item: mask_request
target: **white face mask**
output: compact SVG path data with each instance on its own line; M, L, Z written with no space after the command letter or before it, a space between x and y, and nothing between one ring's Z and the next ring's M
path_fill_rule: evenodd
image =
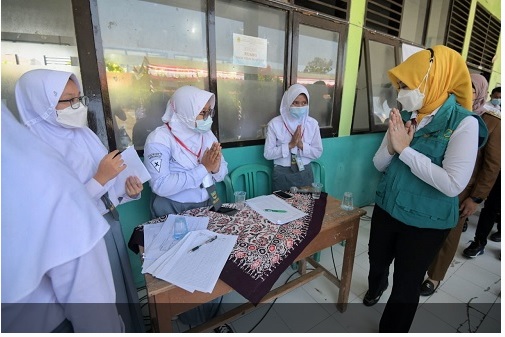
M423 107L424 100L425 96L424 93L426 90L427 82L425 85L423 93L421 93L419 89L424 81L428 82L427 81L428 76L432 65L432 61L430 61L430 65L426 74L417 88L413 90L407 89L400 89L397 97L397 101L402 105L402 109L410 112L418 110Z
M397 101L402 104L402 109L410 112L415 111L419 109L423 106L424 98L424 93L420 93L419 88L413 90L405 89L400 89L397 97Z
M205 120L196 120L196 124L195 131L199 132L200 133L204 133L210 130L213 122L212 117L209 117Z
M301 119L308 114L308 106L303 106L301 107L291 107L290 106L289 111L292 117L299 120Z
M88 108L81 103L78 109L74 109L70 106L62 110L56 110L56 116L57 114L56 120L59 124L66 128L79 128L87 126L87 114Z

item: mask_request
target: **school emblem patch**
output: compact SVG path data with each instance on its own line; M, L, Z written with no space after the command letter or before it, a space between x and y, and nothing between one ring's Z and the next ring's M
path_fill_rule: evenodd
M151 165L155 168L157 172L160 172L162 159L158 158L150 161Z

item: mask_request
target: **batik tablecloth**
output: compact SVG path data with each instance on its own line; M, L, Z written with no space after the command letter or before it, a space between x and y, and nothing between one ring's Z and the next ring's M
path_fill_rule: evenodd
M200 208L187 211L182 214L193 216L209 216L209 222L208 229L218 233L234 235L238 235L237 242L227 261L221 273L220 278L253 304L259 303L264 295L268 293L278 278L295 260L302 251L320 231L325 211L327 193L321 193L320 199L313 200L310 194L294 194L293 198L284 200L308 215L283 225L275 225L247 206L232 217L222 214L210 211L206 208ZM142 225L136 228L130 239L129 247L138 254L137 244L143 245ZM148 222L144 225L166 221L166 215ZM233 206L233 204L225 204L225 206Z

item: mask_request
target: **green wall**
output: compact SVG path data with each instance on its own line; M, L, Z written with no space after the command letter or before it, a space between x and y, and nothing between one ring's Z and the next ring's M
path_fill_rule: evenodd
M320 159L325 166L326 176L326 192L340 200L344 192L349 191L353 192L356 206L364 206L373 203L376 188L380 175L373 165L372 158L382 139L384 133L372 134L323 139L323 153ZM136 226L150 220L149 203L151 191L147 183L146 183L140 200L127 203L119 206L119 210L125 238L127 243ZM242 164L257 163L272 165L271 161L265 160L263 156L263 145L224 149L223 153L228 163L229 172ZM136 283L139 288L144 282L141 272L140 257L129 251L131 262Z

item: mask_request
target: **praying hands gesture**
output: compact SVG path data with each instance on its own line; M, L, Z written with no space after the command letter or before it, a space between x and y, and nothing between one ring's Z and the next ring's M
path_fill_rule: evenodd
M415 126L409 121L404 124L400 113L398 109L394 108L390 111L390 116L387 136L388 140L387 148L390 155L393 155L395 152L399 154L407 147L409 146L413 138L415 131Z
M218 142L214 142L211 147L210 149L206 149L203 155L201 160L201 164L204 165L208 172L216 174L219 171L221 162L221 156L222 156L220 144Z
M296 130L295 131L289 144L288 143L289 149L291 149L295 147L295 146L302 150L303 150L302 133L301 125L298 125Z

